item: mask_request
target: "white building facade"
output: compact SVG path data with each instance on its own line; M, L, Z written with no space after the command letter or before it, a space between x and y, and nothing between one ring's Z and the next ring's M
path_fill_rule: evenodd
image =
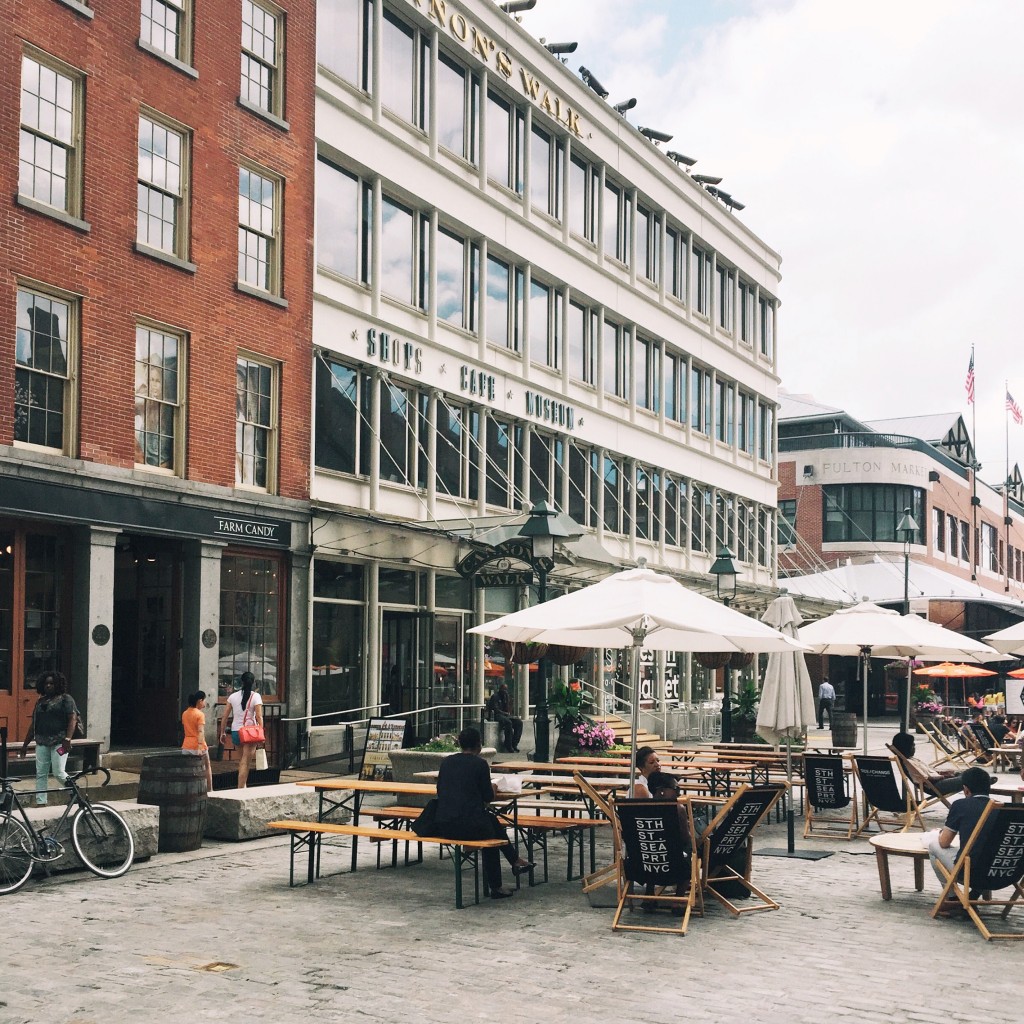
M320 0L318 7L316 267L314 287L313 554L309 706L315 725L381 705L393 713L478 701L502 668L465 628L536 598L524 586L481 586L457 572L478 531L496 522L526 522L524 509L542 500L576 520L586 537L559 556L550 584L556 590L640 558L687 581L703 580L719 546L730 547L746 585L770 587L773 579L776 488L775 466L776 340L780 257L495 4L481 0ZM416 723L421 734L448 723L442 713ZM515 699L527 710L524 666Z

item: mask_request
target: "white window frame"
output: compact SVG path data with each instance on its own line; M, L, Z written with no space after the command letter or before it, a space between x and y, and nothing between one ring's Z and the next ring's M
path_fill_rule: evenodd
M187 355L187 335L180 330L151 321L141 320L136 323L135 373L135 421L134 434L137 456L141 447L144 456L141 461L136 457L135 466L148 471L177 476L185 476L186 437ZM149 393L149 377L144 387L140 391L140 371L154 368L151 360L139 361L139 333L144 331L150 335L150 353L152 336L157 335L174 340L177 344L176 393L173 400L169 400L162 394L158 397ZM172 408L172 441L171 466L150 463L145 457L146 442L140 445L139 419L138 404L140 400L158 406ZM153 432L143 430L143 435Z
M285 14L279 8L265 0L241 0L242 13L240 97L244 103L279 118L284 117ZM274 25L274 38L271 44L273 53L268 56L265 46L257 48L255 44L258 26L246 24L245 17L247 10L260 13ZM244 74L247 60L266 72L268 80L267 93L269 97L269 106L252 97L251 77ZM263 41L267 38L262 31L258 34Z
M278 435L280 366L275 362L246 351L239 351L236 360L236 433L235 456L235 485L240 488L276 494L278 483ZM245 414L240 397L239 371L243 364L247 367L252 365L269 371L269 417L266 424ZM266 439L266 484L258 484L247 478L247 463L256 457L250 454L254 449L246 444L247 435L253 435L262 431Z

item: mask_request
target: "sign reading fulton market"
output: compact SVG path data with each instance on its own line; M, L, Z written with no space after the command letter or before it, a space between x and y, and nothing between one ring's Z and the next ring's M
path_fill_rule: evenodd
M514 80L517 68L509 53L499 47L497 42L467 20L465 16L446 0L408 0L414 7L423 12L463 45L475 56L507 80ZM579 112L570 107L559 95L546 88L541 80L535 78L531 72L520 65L517 70L524 94L547 114L562 124L577 137L582 137Z

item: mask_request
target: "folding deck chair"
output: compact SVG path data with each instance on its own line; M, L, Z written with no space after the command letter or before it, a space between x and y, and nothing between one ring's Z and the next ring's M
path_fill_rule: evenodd
M913 768L906 757L895 747L890 744L885 744L887 748L899 763L905 779L914 786L919 808L922 812L939 803L951 808L951 801L948 795L942 793L931 780L927 778L919 780L913 776Z
M720 809L698 838L699 858L700 912L703 913L703 895L708 894L720 902L734 915L779 909L779 904L750 882L753 842L750 834L779 801L787 788L785 783L756 786L742 784ZM732 885L738 885L760 901L756 905L740 908L733 903L725 889Z
M620 872L621 852L618 828L613 827L613 863L596 870L583 878L583 892L587 893L615 882L617 889L617 898L621 897L621 876ZM603 815L615 824L614 812L609 801L585 779L579 771L573 771L573 779L583 795L593 806L595 812Z
M952 743L950 739L937 723L918 720L918 726L929 740L938 756L932 763L932 767L938 768L945 764L960 770L971 765L974 761Z
M689 801L640 799L614 799L612 822L621 844L619 898L612 926L613 930L664 932L685 935L691 914L700 897L697 862L692 853L694 846L693 827ZM647 921L643 924L623 923L623 910L635 911L636 907L657 909L670 908L679 910L679 920L670 926ZM634 892L634 885L644 886L645 892ZM646 891L648 886L653 887L653 893Z
M881 832L897 830L905 832L915 825L924 830L926 826L921 815L915 788L905 775L898 761L889 757L861 755L855 755L853 759L855 771L867 806L864 821L855 834L855 838L861 836L873 821Z
M806 799L804 838L851 839L860 824L857 803L851 796L847 785L844 759L840 756L805 754L803 758ZM847 811L842 816L828 815L828 811Z
M945 910L950 900L957 901L985 939L1024 940L1024 930L992 932L982 912L992 908L1002 908L998 916L1004 923L1015 906L1024 908L1024 806L990 800L968 841L962 848L951 873L940 863L939 868L946 877L944 888L931 912L933 919ZM992 894L1009 887L1011 891L1006 899L992 899Z

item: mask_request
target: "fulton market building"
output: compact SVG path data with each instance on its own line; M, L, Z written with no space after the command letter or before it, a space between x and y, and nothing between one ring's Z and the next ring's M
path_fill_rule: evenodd
M409 714L419 736L459 723L457 707L478 704L496 680L507 680L521 714L538 700L535 665L509 666L506 653L465 634L468 627L538 599L536 575L522 558L491 559L543 502L577 529L560 543L547 581L549 597L639 559L710 591L709 569L720 547L729 547L749 590L771 588L774 564L776 351L780 257L688 171L689 159L658 146L605 101L592 74L585 81L494 3L415 0L323 0L318 4L316 211L313 340L312 600L309 695L312 734L376 712ZM686 659L660 655L646 668L652 690L688 698L716 684ZM586 654L558 671L614 680L618 670L614 652Z

